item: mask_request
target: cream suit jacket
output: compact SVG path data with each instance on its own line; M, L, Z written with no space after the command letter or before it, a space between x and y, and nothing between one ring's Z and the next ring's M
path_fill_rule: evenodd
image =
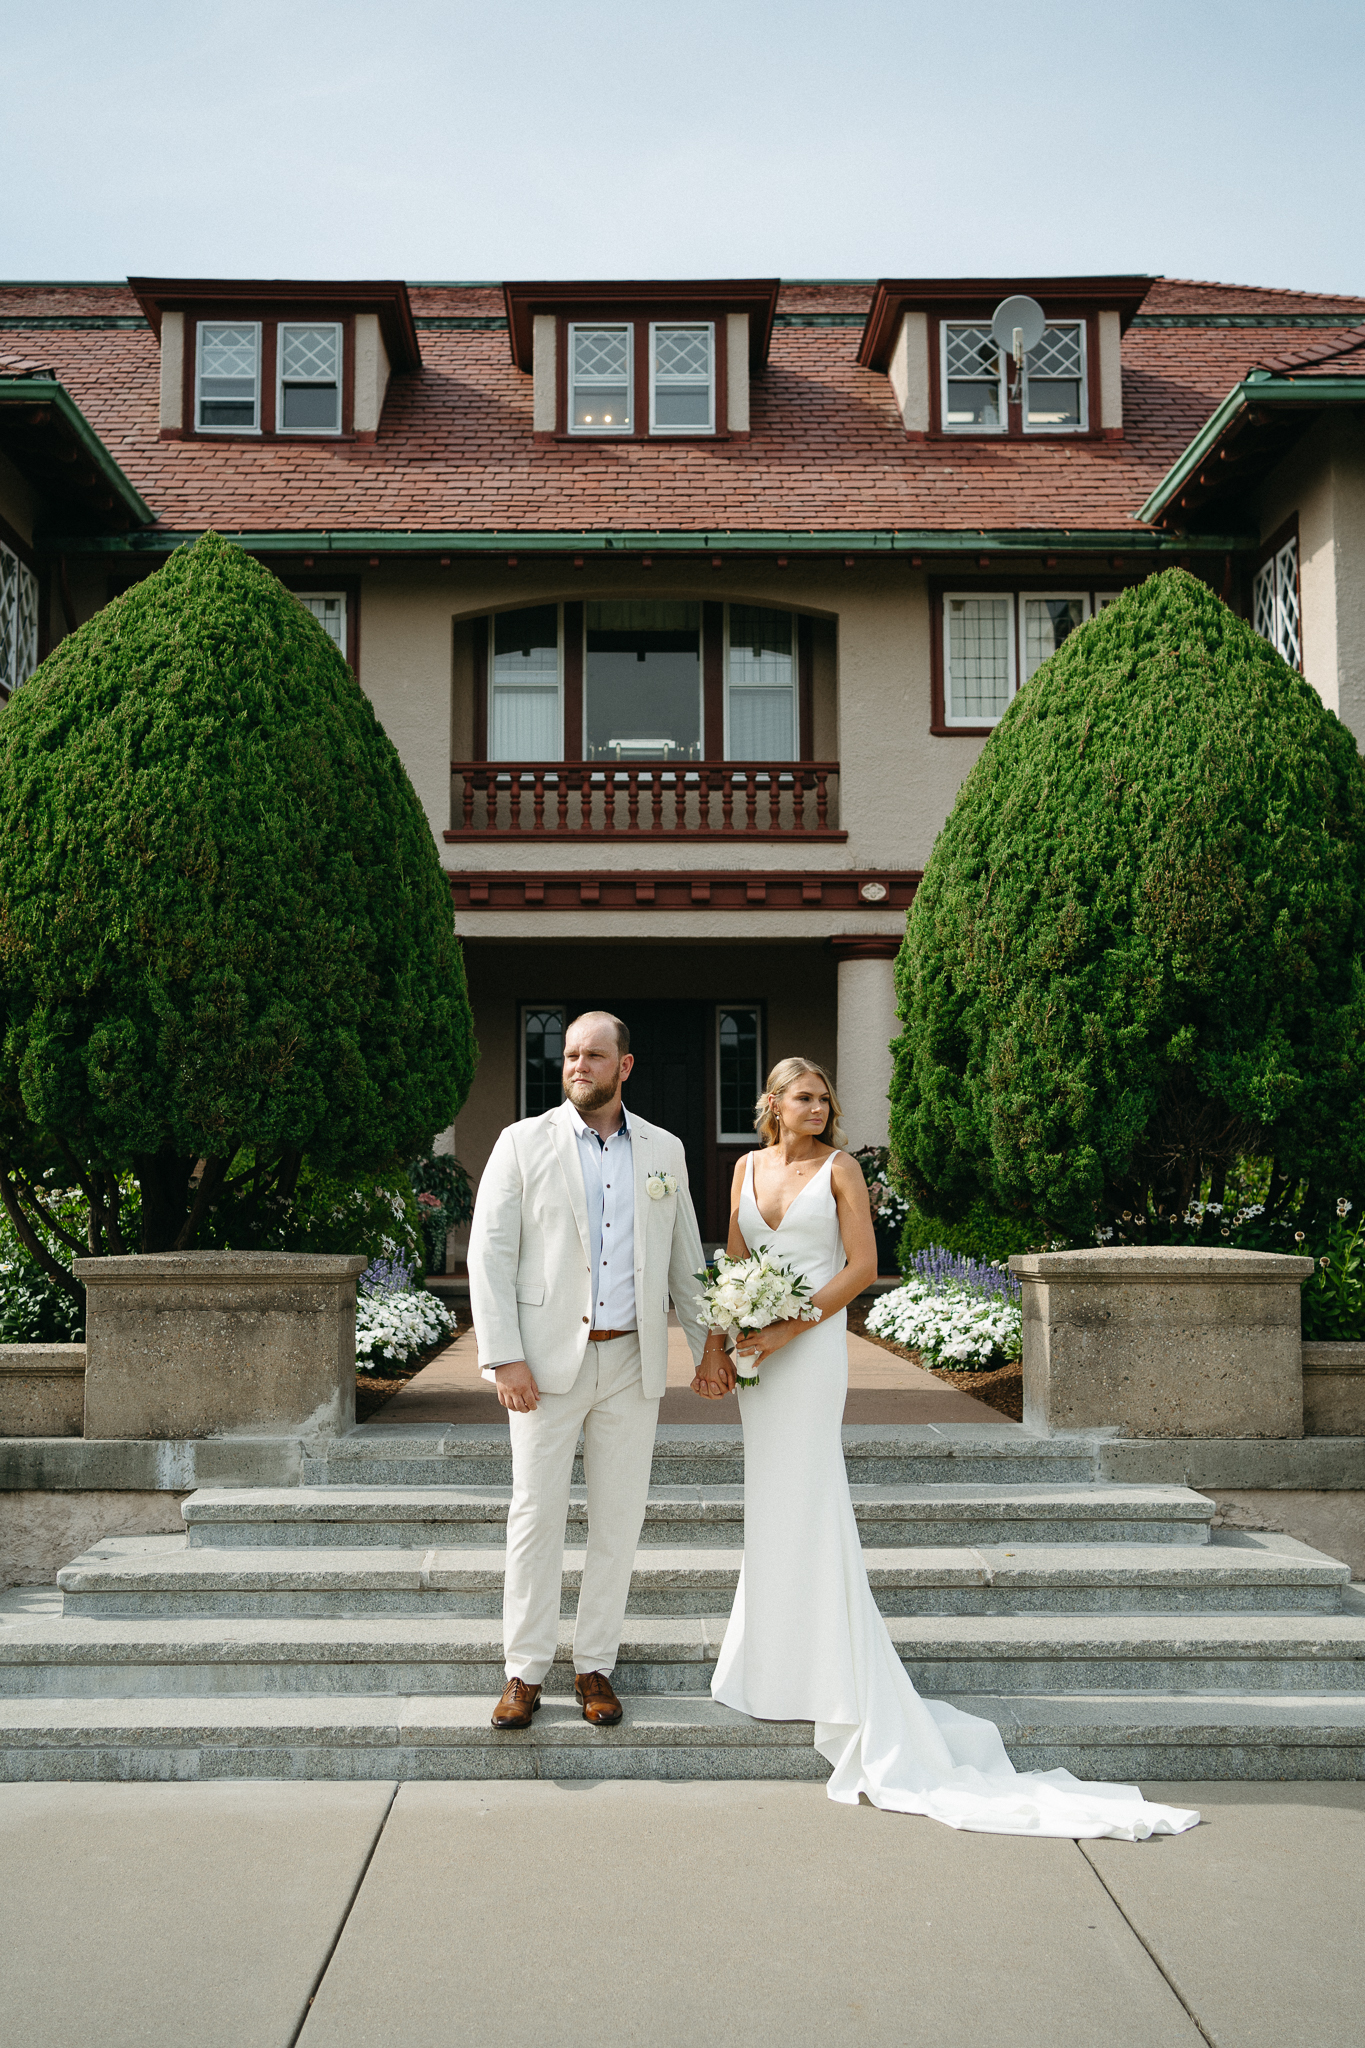
M573 1387L589 1342L593 1282L587 1204L571 1108L565 1102L551 1112L504 1128L480 1179L468 1253L471 1306L480 1358L495 1365L525 1359L541 1391L558 1394ZM636 1320L641 1354L643 1392L648 1399L663 1395L666 1383L668 1314L670 1295L695 1359L699 1360L705 1337L698 1274L705 1263L689 1190L683 1144L677 1137L631 1113ZM659 1172L674 1176L677 1192L651 1200L647 1180Z

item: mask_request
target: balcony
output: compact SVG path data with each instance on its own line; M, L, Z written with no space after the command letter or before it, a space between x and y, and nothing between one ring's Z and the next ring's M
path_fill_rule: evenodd
M838 825L839 763L810 761L770 763L528 763L452 762L451 828L444 835L448 842L463 843L484 839L573 840L616 836L623 840L679 840L843 842L848 836Z

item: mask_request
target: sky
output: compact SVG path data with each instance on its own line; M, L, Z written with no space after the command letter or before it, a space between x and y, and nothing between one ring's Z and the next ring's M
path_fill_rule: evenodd
M1365 0L1028 0L786 0L634 0L634 5L460 0L234 0L224 7L174 0L0 0L0 49L6 80L0 277L91 281L132 274L421 280L769 276L817 278L1139 272L1365 295L1365 208L1360 199L1365 97Z

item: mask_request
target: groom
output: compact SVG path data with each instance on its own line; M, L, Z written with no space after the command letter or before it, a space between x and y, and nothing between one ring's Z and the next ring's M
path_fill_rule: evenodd
M575 1693L586 1720L601 1727L619 1723L623 1710L610 1684L647 1496L659 1402L666 1385L668 1305L671 1295L696 1361L704 1344L698 1274L704 1262L687 1182L684 1150L679 1138L624 1111L621 1090L633 1067L626 1026L606 1012L592 1011L571 1023L565 1042L561 1106L503 1129L480 1181L468 1254L472 1312L482 1370L509 1413L514 1484L507 1526L504 1601L505 1689L491 1720L497 1730L529 1727L557 1646L563 1552L573 1461L582 1430L589 1528L574 1637Z

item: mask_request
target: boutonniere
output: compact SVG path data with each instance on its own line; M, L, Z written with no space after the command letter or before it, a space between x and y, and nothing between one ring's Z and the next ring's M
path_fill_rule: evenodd
M654 1202L676 1193L678 1184L676 1178L671 1174L664 1172L649 1175L646 1182L646 1188L649 1198Z

